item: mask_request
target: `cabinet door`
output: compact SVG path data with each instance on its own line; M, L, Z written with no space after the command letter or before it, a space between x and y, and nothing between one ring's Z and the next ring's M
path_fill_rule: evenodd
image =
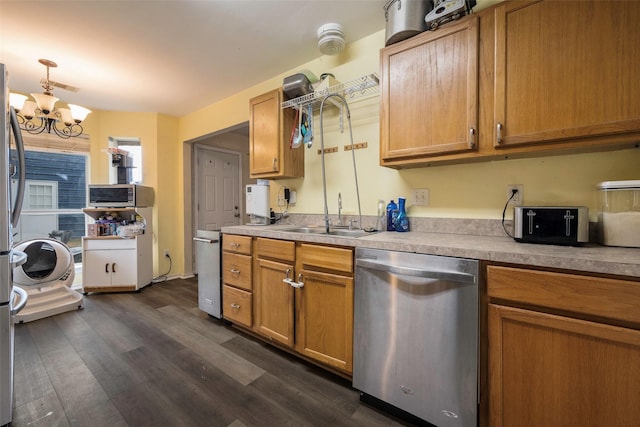
M353 331L353 278L344 276L307 270L302 270L304 287L296 290L296 348L301 354L348 373L352 373Z
M250 100L250 178L271 178L304 177L304 152L303 148L293 149L289 147L289 138L294 126L294 111L290 108L284 110L280 108L283 100L282 89L276 89Z
M640 395L640 331L525 310L490 304L488 316L489 340L489 378L490 426L636 426L640 417L640 407L637 403Z
M250 175L276 174L279 172L280 162L280 155L279 151L280 141L279 116L279 91L275 90L250 100Z
M85 250L83 254L83 287L89 286L94 287L106 287L111 285L111 274L110 259L109 254L113 251L103 250Z
M380 117L381 133L380 156L382 166L413 162L433 156L471 151L477 149L478 95L478 17L470 16L433 32L426 32L407 41L395 44L381 51L381 88Z
M89 286L93 288L102 287L131 287L136 288L137 278L137 262L136 251L132 249L120 249L118 250L93 250L85 251L85 257L83 267L83 286Z
M495 63L494 145L506 147L535 143L542 144L562 143L572 139L621 135L640 132L640 42L640 2L632 1L601 2L597 1L580 2L545 1L541 2L508 2L495 9Z
M137 287L137 258L135 250L120 250L118 251L111 251L110 257L112 277L111 282L111 286L130 286Z
M255 276L256 314L256 327L260 333L286 345L293 347L294 341L294 288L282 281L287 277L293 279L294 265L285 263L271 261L258 258L256 265L257 271Z

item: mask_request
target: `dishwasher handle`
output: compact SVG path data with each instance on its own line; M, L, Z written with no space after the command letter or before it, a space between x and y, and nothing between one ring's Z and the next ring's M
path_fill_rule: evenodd
M210 239L198 237L194 237L193 240L197 242L202 242L210 244L219 242L219 240L215 239Z
M382 262L366 259L356 259L356 266L385 272L396 275L400 275L416 277L428 279L435 279L474 284L476 283L476 277L474 274L457 271L439 270L435 269L407 267L405 266L392 265Z

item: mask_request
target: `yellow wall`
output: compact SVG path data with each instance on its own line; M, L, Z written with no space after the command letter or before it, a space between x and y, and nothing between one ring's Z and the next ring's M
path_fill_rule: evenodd
M110 157L106 153L109 137L140 137L143 157L142 184L155 188L153 216L153 251L154 277L166 273L169 267L169 262L164 256L164 250L168 249L172 257L173 263L171 274L181 274L184 270L181 256L183 244L182 234L173 219L179 216L182 208L178 200L183 191L178 186L178 177L181 171L177 162L180 147L177 134L178 122L177 118L154 113L139 113L100 111L94 111L85 122L85 131L91 137L91 150L90 183L109 183L109 165Z
M376 215L377 201L406 196L409 206L409 215L420 217L500 218L506 198L508 184L524 184L524 203L529 204L585 205L589 207L592 221L596 219L596 182L608 180L638 179L639 149L611 152L488 162L405 170L400 171L379 166L379 109L376 98L350 103L354 142L367 142L368 148L355 151L363 215ZM248 120L248 99L280 85L284 77L304 69L309 70L319 76L323 72L332 72L338 81L349 81L362 75L379 71L379 51L384 45L384 30L349 45L343 53L335 57L324 56L273 78L224 101L180 119L180 139L185 139L212 132ZM351 153L341 148L350 142L348 132L340 133L337 126L338 121L335 109L328 108L324 115L324 147L339 146L339 152L326 155L326 166L329 212L336 215L338 191L342 193L344 214L357 213ZM321 162L316 149L321 144L318 114L314 118L315 146L306 152L304 179L280 180L272 183L272 197L283 184L297 191L297 204L289 210L293 213L323 213ZM428 188L430 192L430 205L426 207L410 206L411 194L413 188ZM278 210L273 196L272 207Z

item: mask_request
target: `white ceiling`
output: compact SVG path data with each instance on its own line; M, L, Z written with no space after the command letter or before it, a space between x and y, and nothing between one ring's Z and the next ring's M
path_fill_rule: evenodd
M122 1L95 0L55 1L0 0L0 61L8 66L11 91L24 93L43 92L39 82L46 74L46 68L37 62L40 57L53 60L59 67L51 69L51 80L80 88L76 93L57 88L52 93L63 101L101 110L151 112L183 116L320 56L316 32L323 23L336 22L343 26L347 44L385 28L384 0L144 0Z

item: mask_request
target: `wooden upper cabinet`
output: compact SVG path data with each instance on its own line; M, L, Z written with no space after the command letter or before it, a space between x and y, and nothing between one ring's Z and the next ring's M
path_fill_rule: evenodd
M294 110L290 108L282 109L283 93L281 87L256 97L250 100L250 178L291 178L304 176L304 152L302 148L294 149L290 148L289 140L294 124Z
M499 147L513 147L528 144L547 145L578 141L583 145L628 141L640 134L640 36L640 1L571 1L543 1L539 2L507 2L495 8L494 117L494 146Z
M380 165L401 167L408 163L417 163L422 159L447 154L473 151L477 149L478 113L478 16L471 15L432 32L425 32L408 40L390 46L381 50Z

